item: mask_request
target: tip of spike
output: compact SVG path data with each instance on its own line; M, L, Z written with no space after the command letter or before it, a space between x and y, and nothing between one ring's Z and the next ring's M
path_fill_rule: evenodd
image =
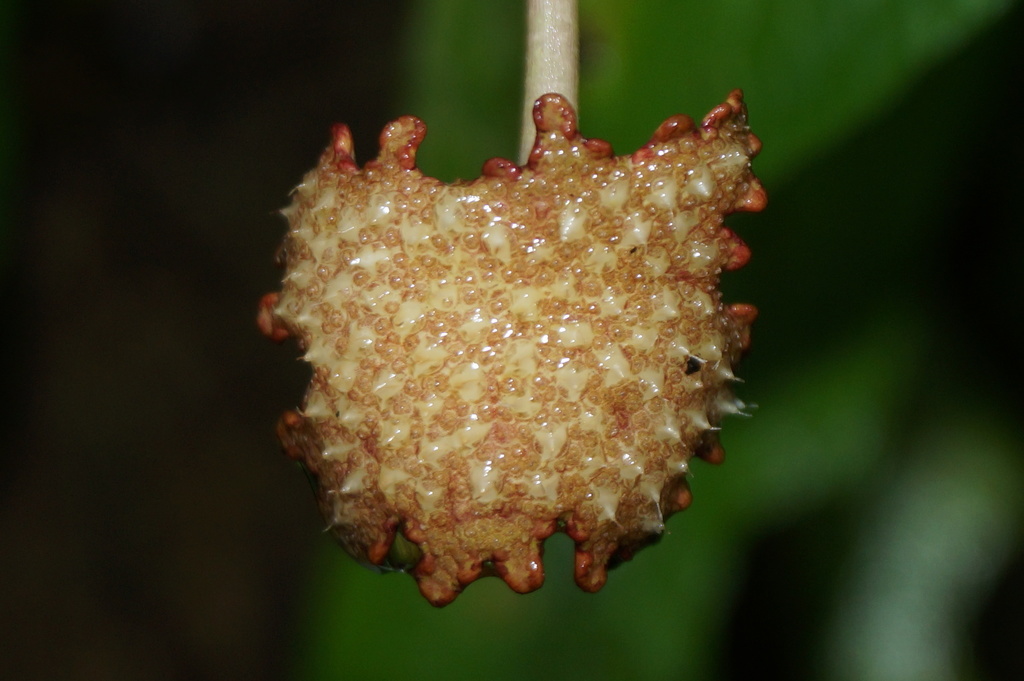
M378 160L382 162L393 161L400 167L409 171L416 167L416 153L426 134L426 126L421 119L411 116L403 116L388 124L381 133L380 140L380 153Z
M535 101L533 113L534 123L538 132L558 132L567 139L573 139L578 135L577 126L577 119L575 110L565 97L556 93L549 93L542 96Z

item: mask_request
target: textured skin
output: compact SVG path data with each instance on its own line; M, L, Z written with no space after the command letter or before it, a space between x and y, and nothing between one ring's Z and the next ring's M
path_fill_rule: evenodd
M722 221L728 213L763 209L766 195L749 167L761 144L748 128L741 92L735 91L698 125L683 115L666 120L645 146L630 156L613 156L609 144L578 135L574 110L558 95L545 95L535 105L537 140L527 166L493 158L477 180L447 184L421 174L414 161L426 127L415 117L402 117L383 130L379 157L358 168L347 127L335 126L332 144L295 192L280 258L286 270L282 291L262 299L258 322L271 339L296 338L314 372L301 409L282 416L278 433L288 455L302 462L316 480L320 507L333 533L349 553L365 564L410 570L429 602L443 606L483 573L500 575L514 591L529 592L543 584L542 543L555 530L565 530L576 543L575 581L591 592L604 584L608 562L624 559L663 531L666 516L689 505L688 463L693 455L720 461L716 432L721 416L741 409L728 390L733 368L748 345L754 307L722 304L717 288L720 272L743 266L750 250Z

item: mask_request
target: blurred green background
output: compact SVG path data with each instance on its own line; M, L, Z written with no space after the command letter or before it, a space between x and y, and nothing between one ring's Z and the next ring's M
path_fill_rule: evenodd
M444 179L474 176L485 158L517 150L522 3L449 0L362 3L313 1L67 0L46 5L3 4L0 82L0 269L7 301L5 431L0 488L0 637L0 677L14 679L682 679L993 680L1024 678L1024 479L1020 339L1024 232L1018 204L1024 142L1017 109L1022 91L1024 9L1010 0L739 0L728 2L582 0L581 131L629 153L672 113L701 116L735 87L743 87L764 150L753 166L770 193L768 210L728 220L755 251L752 263L722 282L728 300L755 303L761 311L739 395L759 405L754 417L724 423L725 465L693 467L694 506L671 519L665 539L614 571L600 594L581 594L571 582L571 542L561 535L547 542L547 584L531 596L515 596L497 579L474 584L447 609L433 610L404 575L377 576L353 564L324 535L302 475L279 455L271 433L277 412L298 402L307 376L292 347L277 349L257 335L252 319L258 296L277 287L271 256L285 229L275 211L324 145L331 122L350 123L361 162L373 156L381 125L401 113L415 113L429 124L420 167Z

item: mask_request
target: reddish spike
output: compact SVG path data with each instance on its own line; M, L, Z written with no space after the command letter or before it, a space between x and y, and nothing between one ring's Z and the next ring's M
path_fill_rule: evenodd
M282 342L291 335L288 329L282 325L280 319L276 316L275 309L279 301L280 294L275 292L264 295L260 301L258 308L257 319L257 325L262 334L273 341L278 343Z
M519 593L528 593L542 586L544 579L544 572L539 547L534 546L520 556L513 555L499 561L495 561L495 572L515 591Z
M393 531L388 535L367 548L367 557L370 563L374 565L381 565L386 558L393 542L394 535Z
M735 118L744 120L746 113L742 90L737 89L732 91L726 101L716 106L706 115L701 124L703 136L707 139L716 137L719 129Z
M483 164L482 174L489 177L504 178L515 181L521 177L522 172L522 168L512 161L504 158L496 157L488 160Z
M734 210L742 212L761 212L767 205L767 194L760 182L754 178L747 193L735 205Z
M426 134L426 125L419 119L413 116L403 116L386 125L380 136L380 152L378 156L379 161L393 160L403 169L410 170L416 167L416 153Z
M575 551L575 581L582 590L593 593L599 591L607 581L607 573L605 565L596 561L593 552L580 550Z
M354 172L358 170L358 166L355 161L354 156L354 145L353 140L349 126L343 123L336 123L331 128L332 147L335 157L335 162L340 169L347 172Z
M671 502L675 510L680 511L684 510L690 506L693 498L691 489L685 478L681 478L676 487L671 498Z
M290 410L284 412L277 423L277 435L282 444L286 457L296 461L304 461L304 454L301 444L301 436L296 436L305 424L305 419L297 412Z
M725 271L734 271L740 269L746 265L751 258L752 253L750 248L737 234L727 227L721 227L721 236L729 243L730 251L729 258L724 267Z
M656 143L663 143L671 140L680 138L694 129L694 120L689 116L680 114L676 114L665 120L655 131L647 145L652 145Z
M725 456L725 451L721 444L716 441L708 446L700 449L696 452L699 457L711 464L718 465L724 462Z
M757 308L751 304L741 303L735 303L730 305L726 309L726 313L733 318L745 325L750 325L756 320L758 313Z
M594 138L584 140L584 145L594 158L611 158L614 154L612 146L610 143L602 139Z
M562 95L555 93L549 93L542 96L535 101L533 112L534 123L538 132L561 132L566 139L575 139L578 135L576 113L571 105Z
M750 154L751 158L759 154L762 149L762 142L758 136L751 132L748 137L748 143L750 150Z

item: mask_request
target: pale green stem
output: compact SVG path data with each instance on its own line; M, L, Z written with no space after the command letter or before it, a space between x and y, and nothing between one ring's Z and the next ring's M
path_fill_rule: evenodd
M524 164L528 157L535 138L535 130L532 114L534 101L546 93L557 93L566 98L573 107L577 107L578 87L578 21L577 0L527 0L526 53L524 100L519 161Z

